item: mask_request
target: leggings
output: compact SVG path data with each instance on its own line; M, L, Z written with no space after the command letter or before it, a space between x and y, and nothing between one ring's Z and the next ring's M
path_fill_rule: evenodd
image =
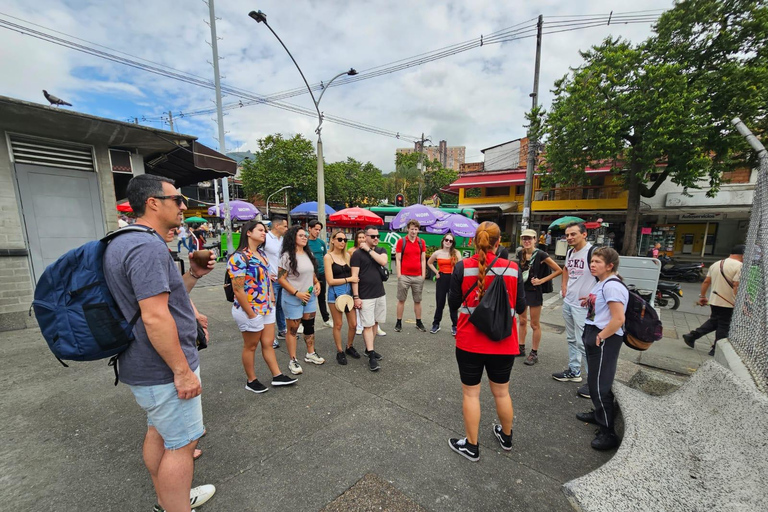
M436 308L433 323L438 324L441 322L445 305L446 305L447 297L450 287L451 274L440 272L436 285ZM453 326L457 326L458 316L458 311L454 311L449 308L449 312Z

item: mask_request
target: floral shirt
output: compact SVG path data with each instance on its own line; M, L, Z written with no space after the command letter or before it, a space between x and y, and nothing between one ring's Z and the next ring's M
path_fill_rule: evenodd
M258 259L250 249L246 248L243 252L236 252L229 258L227 268L231 278L245 277L244 290L255 313L265 315L271 313L272 308L270 298L271 281L269 277L269 266ZM242 307L235 297L234 306L238 309ZM267 261L266 255L260 250L260 255Z

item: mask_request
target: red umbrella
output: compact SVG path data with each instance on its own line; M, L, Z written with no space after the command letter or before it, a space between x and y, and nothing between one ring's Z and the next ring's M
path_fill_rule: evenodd
M117 211L126 213L130 213L133 212L132 208L128 202L126 202L117 205Z
M383 225L384 223L383 219L376 214L364 209L356 207L341 210L329 216L329 221L337 225L352 227L363 227L367 225Z
M601 222L586 222L584 226L588 229L597 229L601 227Z

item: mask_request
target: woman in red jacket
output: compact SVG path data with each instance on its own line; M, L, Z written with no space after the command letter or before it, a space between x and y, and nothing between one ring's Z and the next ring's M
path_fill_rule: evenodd
M471 461L479 461L478 433L480 421L480 386L483 370L486 370L496 405L497 414L501 424L494 425L493 433L503 449L509 451L512 447L513 406L509 391L509 379L515 356L519 354L516 323L513 315L511 336L494 342L469 321L470 314L477 306L494 279L503 278L510 303L517 314L523 313L526 306L522 279L518 279L519 268L516 263L496 256L500 240L500 229L494 222L484 222L478 227L475 237L476 254L457 263L452 274L448 300L450 309L459 311L458 327L456 337L456 354L463 391L463 412L466 434L463 439L449 438L449 447ZM469 289L476 284L474 291Z

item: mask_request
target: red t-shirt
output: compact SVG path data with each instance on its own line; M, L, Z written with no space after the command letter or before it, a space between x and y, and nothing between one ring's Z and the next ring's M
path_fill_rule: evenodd
M396 254L401 255L401 274L407 276L422 276L421 256L424 242L418 237L412 242L406 237L399 239L395 246ZM405 243L405 251L403 254L403 243Z

